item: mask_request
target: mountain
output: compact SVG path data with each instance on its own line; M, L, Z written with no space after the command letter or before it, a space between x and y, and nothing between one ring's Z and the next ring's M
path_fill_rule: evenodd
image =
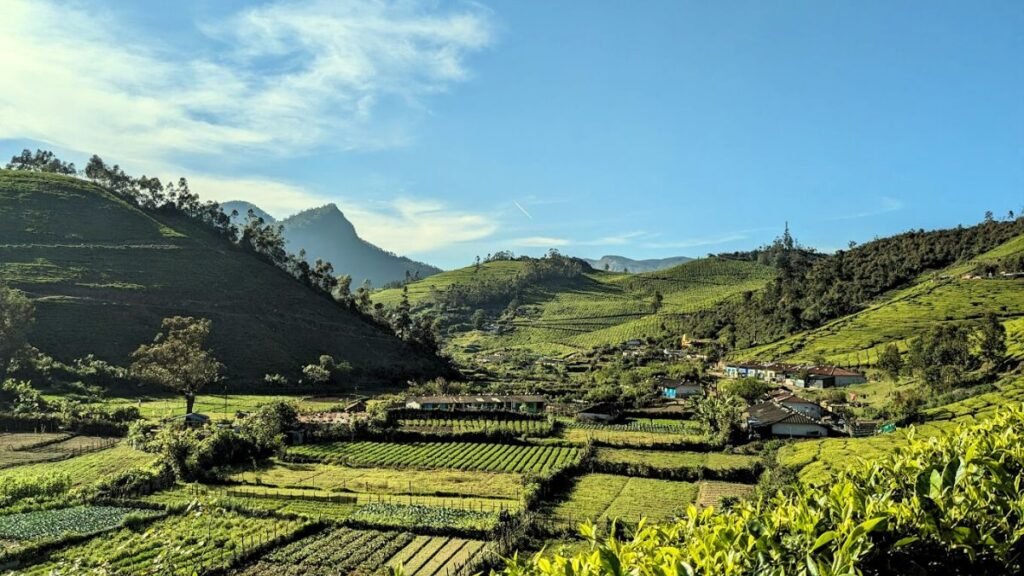
M597 260L591 259L585 259L594 269L601 270L607 270L613 272L622 272L627 270L632 273L649 272L657 271L673 267L694 260L691 258L683 256L660 259L654 259L636 260L622 256L612 255L606 255Z
M44 352L66 362L90 354L122 366L128 363L131 351L154 338L164 317L182 315L212 319L211 344L233 384L248 389L262 384L264 374L277 373L297 379L301 365L315 361L322 353L350 362L362 379L384 382L440 373L437 358L415 351L390 333L322 294L306 287L293 277L196 222L174 212L139 209L97 185L71 177L0 170L0 279L27 293L36 305L36 323L29 342Z
M230 201L221 204L221 208L226 214L230 215L232 211L236 211L238 215L232 218L232 222L237 225L243 225L247 219L248 211L252 210L255 215L263 219L265 223L272 223L277 222L275 218L257 206L251 203L243 201Z
M439 268L391 253L368 242L359 237L353 225L334 203L306 210L279 221L284 228L284 235L289 251L295 253L304 250L310 263L320 259L331 263L337 275L346 274L351 275L353 290L368 279L374 287L381 287L389 283L405 280L407 273L415 277L422 278L441 272ZM250 208L268 223L276 222L273 218L254 205L243 201L232 201L223 204L224 211L238 210L239 216L235 223L244 222L244 216Z

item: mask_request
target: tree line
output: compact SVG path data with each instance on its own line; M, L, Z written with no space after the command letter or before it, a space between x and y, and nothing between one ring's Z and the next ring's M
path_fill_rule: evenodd
M1011 220L987 220L974 226L932 231L916 230L881 239L826 255L801 247L787 231L770 245L752 252L731 254L724 257L752 259L773 265L777 270L775 278L762 290L745 294L711 309L698 312L683 319L681 331L702 338L717 338L730 347L743 348L774 341L797 332L817 327L830 320L859 311L873 299L888 291L905 285L923 273L938 270L986 252L1024 232L1024 218L1018 217Z

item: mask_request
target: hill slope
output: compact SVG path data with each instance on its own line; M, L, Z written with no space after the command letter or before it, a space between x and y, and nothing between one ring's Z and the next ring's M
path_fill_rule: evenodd
M598 259L585 259L595 270L606 270L612 272L623 272L627 271L632 273L651 272L667 269L693 260L693 258L683 256L658 259L635 260L627 257L614 255L606 255Z
M422 278L441 272L438 268L390 253L360 238L352 224L333 203L324 206L304 211L289 217L280 222L284 227L284 235L290 252L298 253L300 249L304 249L310 262L320 259L332 263L337 274L350 274L353 280L353 287L358 286L365 280L369 280L374 286L382 286L390 282L404 280L407 273Z
M251 384L262 381L263 374L277 372L295 377L300 366L325 353L350 362L363 377L396 378L437 371L437 359L415 353L401 341L324 296L306 288L289 275L192 222L178 216L144 212L95 185L74 178L38 173L0 171L0 278L30 295L37 307L37 322L30 341L43 351L65 361L92 353L100 358L123 365L137 345L152 340L163 317L175 315L202 316L213 320L212 345L233 380Z
M503 321L511 330L502 334L493 334L472 330L465 324L454 342L459 345L477 344L484 349L510 347L528 349L543 354L562 354L604 345L615 345L634 338L659 337L683 315L712 306L730 297L763 287L773 275L772 268L752 262L710 258L689 262L664 271L640 274L627 274L588 270L574 277L559 277L529 284L519 295L514 318L504 312ZM512 282L524 273L529 261L516 260L483 263L479 269L471 267L445 272L408 285L409 301L416 307L431 308L441 294L457 288L489 285L502 286ZM394 306L401 297L401 290L386 290L374 294L373 301ZM508 303L508 298L488 308L491 318L497 318ZM662 306L655 310L654 293L660 293L663 298Z
M919 334L923 328L942 323L962 323L976 321L989 312L1000 316L1007 329L1011 355L1024 360L1024 278L967 278L963 276L985 264L1024 255L1024 235L1020 235L981 255L938 272L924 274L908 287L885 294L864 310L829 322L818 328L799 333L768 345L735 352L736 357L809 361L823 355L831 364L869 366L875 363L884 346L894 341L904 350L909 339Z

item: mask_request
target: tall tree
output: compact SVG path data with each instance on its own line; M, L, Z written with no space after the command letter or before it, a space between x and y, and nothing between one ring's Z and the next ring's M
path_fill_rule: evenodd
M904 362L898 348L895 343L890 343L884 349L878 360L878 366L893 383L898 380L903 368Z
M1007 351L1006 330L999 318L993 313L988 313L982 321L979 336L979 355L982 361L986 363L995 371L1004 363Z
M34 307L31 302L22 292L0 284L0 383L5 380L9 366L14 356L27 345L27 337L34 320Z
M161 332L157 334L152 344L140 346L133 354L132 373L145 381L161 385L181 393L186 398L186 413L192 413L196 395L202 388L217 381L223 366L205 346L211 330L211 320L176 316L163 319Z

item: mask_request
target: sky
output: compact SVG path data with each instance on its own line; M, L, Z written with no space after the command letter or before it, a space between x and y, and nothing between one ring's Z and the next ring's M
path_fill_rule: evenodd
M585 257L618 254L641 259L750 249L777 237L787 222L799 242L829 251L909 229L946 227L978 222L989 209L999 217L1024 210L1024 1L788 0L784 2L580 1L195 0L131 2L4 0L0 4L0 156L12 155L26 147L51 149L82 166L93 152L131 173L186 178L204 199L250 201L278 217L333 201L343 210L363 237L390 250L451 269L498 250L535 255L551 249Z

